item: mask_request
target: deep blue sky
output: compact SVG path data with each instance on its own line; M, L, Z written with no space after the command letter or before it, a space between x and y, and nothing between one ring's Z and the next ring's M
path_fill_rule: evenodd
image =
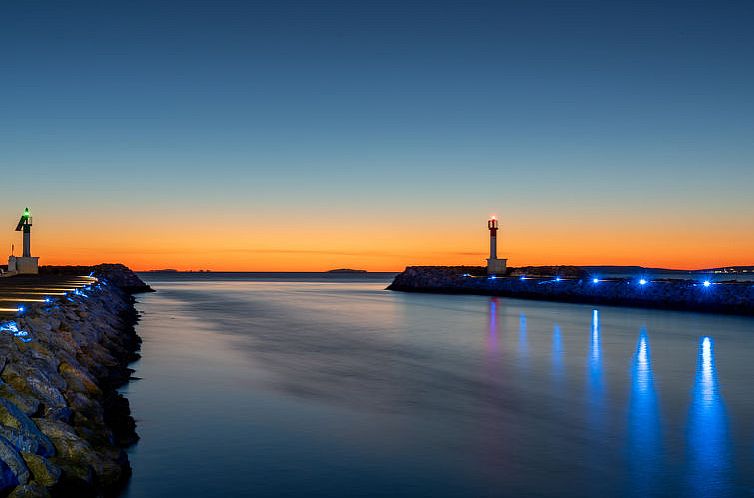
M534 237L528 232L570 226L577 232L612 224L632 230L647 225L660 234L666 225L713 234L751 222L754 172L754 11L753 2L521 1L517 2L369 1L316 2L186 1L3 2L0 8L0 162L4 177L24 178L33 188L6 193L0 207L10 220L26 204L71 233L85 215L98 224L119 223L129 235L142 228L145 216L159 212L175 230L185 230L190 219L199 233L217 226L219 209L245 224L250 240L294 214L326 230L338 222L349 228L362 218L399 234L432 213L453 232L495 211L504 216L517 240ZM714 248L723 264L754 247L752 238Z

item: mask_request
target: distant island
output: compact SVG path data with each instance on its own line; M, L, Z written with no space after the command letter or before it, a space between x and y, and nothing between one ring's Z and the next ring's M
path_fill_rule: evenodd
M178 272L187 273L191 273L195 272L204 273L209 273L213 271L209 269L190 270L186 270L180 271L182 270L173 269L167 268L169 269L159 269L147 270L151 273L180 273Z
M326 273L367 273L367 270L355 269L341 268L339 269L335 269L327 271Z

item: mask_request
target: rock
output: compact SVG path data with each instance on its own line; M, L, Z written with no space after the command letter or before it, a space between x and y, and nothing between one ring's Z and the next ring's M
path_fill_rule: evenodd
M0 459L13 473L17 482L22 485L27 483L31 475L29 470L25 462L17 450L9 441L2 437L0 437Z
M81 393L86 393L93 396L101 396L102 392L97 386L93 378L92 378L82 370L66 362L62 362L59 367L59 371L66 381L69 389L77 391Z
M60 377L51 372L49 376L43 369L33 367L27 364L22 365L21 364L7 365L1 377L18 392L24 395L32 396L49 406L66 406L66 401L59 389L53 383L65 383L61 376L58 380L53 377Z
M55 487L55 494L61 496L82 496L93 495L92 491L95 483L95 472L91 465L85 462L65 461L54 457L53 461L61 468L61 477L59 483ZM59 487L63 490L58 491Z
M136 443L139 438L136 432L136 425L134 420L130 413L130 407L128 399L119 393L115 392L105 398L104 404L105 410L104 416L108 426L112 428L114 437L116 442L119 446L129 446Z
M37 419L37 423L43 434L49 438L52 442L56 451L56 456L60 459L65 459L93 464L97 463L97 455L90 445L84 440L74 433L72 428L63 422L44 419Z
M20 451L24 451L36 453L40 452L45 453L46 449L41 449L40 439L29 433L10 427L4 425L0 425L0 435L11 443L14 447Z
M122 448L137 440L127 400L117 392L117 387L128 381L133 371L126 366L136 358L140 342L132 326L138 318L131 293L140 290L151 290L132 272L121 265L103 265L94 269L101 282L80 295L61 297L52 305L30 305L24 315L16 319L19 327L28 332L32 342L21 342L7 334L0 334L0 496L61 496L82 497L114 494L131 473L128 458ZM85 269L74 270L80 275Z
M40 484L32 482L28 484L16 487L8 496L8 498L48 498L51 496L47 488Z
M27 443L35 446L35 452L43 456L52 456L54 453L54 448L52 442L42 433L34 422L17 407L7 400L0 398L0 424L17 430L18 441L23 441L21 444L25 446Z
M40 405L39 400L29 395L23 395L19 393L11 386L0 381L0 398L4 398L12 403L27 415L31 416L38 412Z
M68 423L71 419L74 413L72 409L64 406L65 407L46 407L43 412L45 417L54 420L62 421Z
M15 475L8 465L1 460L0 461L0 493L7 490L15 487L19 484L17 479Z
M47 487L51 487L59 481L62 472L61 469L50 462L46 459L38 455L31 453L23 452L21 455L30 471L32 475L33 481Z

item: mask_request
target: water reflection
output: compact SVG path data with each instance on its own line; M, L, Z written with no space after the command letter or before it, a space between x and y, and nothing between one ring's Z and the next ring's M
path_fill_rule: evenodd
M730 453L727 424L727 416L718 381L714 355L714 340L710 337L701 337L699 345L694 388L688 423L687 448L690 462L689 473L691 486L694 494L701 496L725 496L729 494L730 468Z
M601 402L603 391L603 377L601 356L600 323L599 311L595 309L592 315L592 323L590 347L589 360L589 375L588 375L590 395L592 402L597 403Z
M519 322L519 359L525 359L528 353L527 325L527 319L525 314L521 313Z
M499 340L498 317L497 313L498 301L498 297L493 297L489 299L488 312L488 331L486 345L487 352L492 353L497 353L499 350Z
M598 460L602 459L601 440L605 432L605 407L600 329L600 316L598 310L593 310L589 352L587 363L587 421L591 436L595 439L596 446L592 457Z
M718 360L725 363L720 380L754 376L754 338L750 319L605 307L606 315L578 305L384 292L381 286L353 285L351 290L310 283L219 283L228 277L208 275L215 283L158 285L160 292L140 297L145 317L138 327L145 340L139 375L150 381L130 384L129 397L143 437L132 459L135 471L129 496L297 496L314 493L319 496L596 496L605 497L635 495L700 496L740 491L731 478L719 491L710 492L705 483L733 476L745 487L754 473L752 454L730 450L735 440L732 428L750 435L754 403L745 388L725 390L726 413L724 417L714 372L713 344L701 351L696 384L694 355L701 330L715 330ZM719 438L721 421L730 416L731 433ZM738 350L722 357L721 343ZM645 320L651 324L652 335L639 330ZM206 431L206 420L212 420L217 430Z
M553 375L556 380L561 380L563 376L563 354L561 332L560 326L556 323L553 328L552 347L552 363Z
M474 424L478 430L480 463L478 470L489 476L494 480L501 468L510 464L507 462L506 425L495 406L500 402L502 393L500 384L504 382L505 376L502 371L502 364L500 356L499 342L501 333L498 312L499 301L497 297L491 297L488 302L488 321L486 329L485 354L483 364L483 386L485 386L484 396L490 403L490 409L481 411L474 419Z
M651 353L647 330L643 328L640 333L632 364L630 401L629 408L628 446L631 475L631 486L632 494L639 496L645 496L657 487L657 471L661 462L661 440L660 417L657 397L651 363Z

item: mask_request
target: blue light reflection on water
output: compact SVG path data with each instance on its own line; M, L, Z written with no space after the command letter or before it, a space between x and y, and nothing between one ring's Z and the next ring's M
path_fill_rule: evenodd
M525 314L521 312L519 320L519 356L521 360L525 360L528 354L527 322L527 318Z
M563 361L563 350L561 332L560 326L556 323L553 327L552 344L552 369L554 378L558 381L562 380L564 370Z
M608 420L607 419L601 341L600 312L595 309L592 313L591 331L589 338L589 352L587 358L586 403L586 421L588 429L587 436L591 442L591 450L588 456L591 465L599 466L601 462L607 461L608 456L603 441L606 436ZM601 494L600 483L596 481L590 485L589 495Z
M687 450L689 461L689 482L692 493L702 496L727 496L731 493L730 484L732 470L730 463L730 443L728 437L728 425L725 405L720 390L714 353L714 340L706 335L699 340L696 371L687 429Z
M750 449L751 441L742 435L734 452L715 370L715 358L722 367L727 409L735 434L752 434L754 402L743 387L733 391L730 379L754 377L754 365L740 359L754 355L751 320L737 318L606 307L597 311L585 306L472 296L452 296L393 293L364 279L352 284L333 284L328 277L304 276L293 282L281 278L197 275L184 285L180 275L160 285L158 293L138 297L145 314L138 328L145 338L143 356L137 367L143 380L127 387L143 440L131 451L135 471L128 497L236 495L253 492L255 496L548 496L705 495L726 494L731 467L743 469L737 479L748 481L754 467L742 448ZM719 351L716 359L712 342L697 344L698 336L714 329ZM700 359L694 378L697 345Z
M633 358L631 370L631 386L629 406L628 443L628 455L630 464L631 484L632 494L636 496L646 496L656 489L659 468L662 462L661 421L651 362L651 352L649 338L646 328L642 328Z
M592 313L592 320L590 346L588 364L588 379L591 403L595 405L601 405L602 397L604 393L603 376L601 353L600 322L600 318L599 311L595 309Z

